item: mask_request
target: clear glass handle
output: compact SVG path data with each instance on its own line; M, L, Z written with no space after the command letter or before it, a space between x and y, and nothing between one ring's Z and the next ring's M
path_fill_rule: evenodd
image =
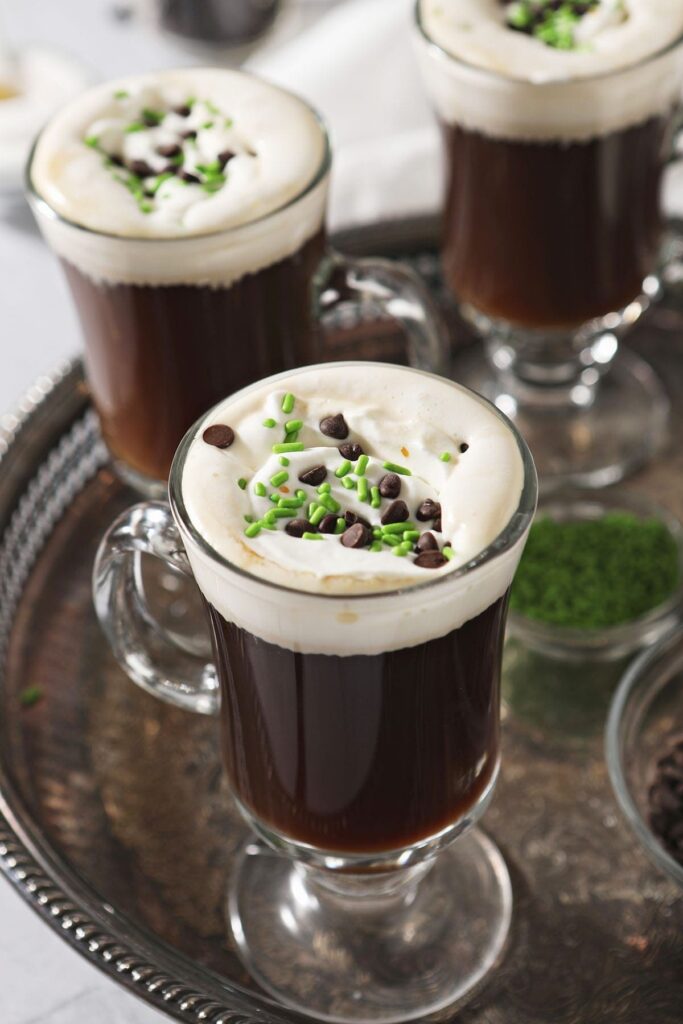
M408 343L410 366L442 374L447 364L448 348L448 330L437 305L417 273L403 264L389 260L370 258L355 259L330 251L323 262L316 281L316 307L318 316L323 319L339 306L354 305L370 319L385 314L397 320L405 330Z
M169 506L162 502L147 502L133 506L114 521L102 540L95 559L93 577L93 599L98 618L119 663L133 681L155 696L184 709L206 714L216 714L219 706L219 688L214 665L181 646L156 621L147 603L140 582L139 562L142 555L152 556L192 579L189 563Z

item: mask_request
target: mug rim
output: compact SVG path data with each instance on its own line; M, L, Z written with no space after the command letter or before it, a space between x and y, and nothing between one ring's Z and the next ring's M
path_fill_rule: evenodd
M630 64L573 78L567 77L540 81L508 73L498 72L464 59L450 52L429 34L424 24L422 14L422 0L414 0L414 27L420 37L429 47L435 51L439 59L445 59L461 67L491 80L538 88L567 87L583 83L600 82L641 68L676 50L683 44L683 32L653 53L649 54Z
M323 151L319 165L306 184L293 196L279 206L251 220L235 225L194 234L162 236L123 235L92 228L69 218L58 212L38 190L33 181L32 172L35 154L43 134L51 122L52 118L42 128L32 143L24 173L25 190L30 204L53 221L59 222L81 232L114 241L139 244L167 244L175 242L188 242L237 233L266 222L295 205L315 190L330 173L333 155L329 130L324 119L317 109L299 94L250 71L220 67L214 67L218 71L227 71L268 84L280 92L298 101L311 113L321 133L323 144ZM169 72L188 70L187 68L163 69Z
M168 492L169 503L181 535L187 535L203 554L222 569L226 569L248 581L286 593L329 601L355 602L393 597L405 593L412 594L459 580L511 550L525 535L532 523L538 498L538 482L536 470L530 450L512 421L490 401L463 385L440 375L411 367L377 361L347 360L304 366L267 377L253 383L227 397L237 399L260 387L267 381L274 383L314 370L360 366L380 369L388 366L410 373L437 379L459 391L463 391L494 413L512 434L522 459L523 477L522 487L517 507L501 531L489 544L466 563L452 571L410 586L351 594L327 593L303 590L266 579L235 564L215 549L196 529L187 511L182 491L182 481L185 462L191 445L205 421L226 399L216 403L189 428L176 450L169 475Z

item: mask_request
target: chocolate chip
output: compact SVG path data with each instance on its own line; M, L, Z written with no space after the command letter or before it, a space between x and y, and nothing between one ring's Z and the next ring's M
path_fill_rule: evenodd
M464 454L469 449L469 445L464 442L459 445L459 451Z
M357 461L364 452L362 447L360 444L351 442L340 445L338 450L343 458L353 462Z
M319 426L320 431L326 436L340 440L345 440L350 432L343 415L340 413L333 416L326 417L321 420Z
M304 519L295 519L288 521L285 527L285 532L291 536L298 538L301 538L305 532L316 532L316 527L306 520Z
M419 567L429 569L437 569L448 563L448 559L439 551L430 550L420 553L413 563Z
M153 169L145 160L133 160L128 163L128 169L134 174L142 178L152 176L155 174Z
M191 107L187 105L183 104L172 108L174 113L182 117L186 117L190 115L191 111Z
M398 474L392 473L388 473L380 479L379 488L380 494L384 497L391 499L398 497L401 491L401 480Z
M218 154L217 160L218 160L221 166L221 169L225 167L226 164L236 156L236 153L228 149L226 149Z
M229 426L222 424L213 424L205 429L202 436L205 442L220 449L225 449L231 446L235 438L234 430Z
M425 532L420 537L416 543L415 548L418 553L421 553L432 550L439 550L438 542L431 532Z
M200 181L199 177L185 170L181 170L178 175L180 179L189 183L199 183Z
M124 167L124 162L123 158L119 155L115 154L109 154L108 159L111 164L118 167Z
M358 522L347 529L341 536L341 541L343 545L349 548L361 548L368 545L372 537L371 530L366 527L362 523Z
M177 156L182 153L182 147L176 143L171 143L158 146L156 152L160 155L169 158Z
M323 465L317 465L299 474L298 480L303 483L312 486L316 486L322 483L325 479L327 475L327 468Z
M442 521L440 513L432 522L432 530L438 533L442 533Z
M440 503L436 502L432 499L427 499L422 502L416 512L416 517L419 521L424 522L437 519L441 514L441 507Z
M327 534L334 533L336 529L337 516L333 514L328 514L323 517L319 524L318 528L320 533L325 533Z
M407 521L409 517L408 507L404 501L399 499L392 502L390 506L386 509L381 518L382 525L385 525Z
M192 129L190 130L186 130L180 133L180 137L184 140L196 139L197 135L197 131Z
M370 529L371 527L369 521L363 517L351 511L345 511L344 518L348 527L359 523Z

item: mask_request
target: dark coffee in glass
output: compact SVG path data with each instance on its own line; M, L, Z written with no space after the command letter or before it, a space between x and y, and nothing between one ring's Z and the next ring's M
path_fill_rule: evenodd
M121 476L147 494L163 494L174 451L191 422L224 396L265 375L321 359L319 320L336 301L366 304L371 293L380 307L394 304L407 325L411 362L436 369L445 348L445 334L427 293L412 271L375 261L346 261L327 248L325 214L331 157L326 132L317 115L300 99L247 73L195 68L153 73L102 85L80 96L56 116L37 140L29 170L30 199L44 235L62 261L83 326L89 384L105 438Z

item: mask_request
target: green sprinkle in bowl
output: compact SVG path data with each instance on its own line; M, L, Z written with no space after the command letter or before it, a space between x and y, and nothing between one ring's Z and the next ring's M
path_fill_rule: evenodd
M534 618L511 609L508 621L508 635L520 641L527 647L555 658L576 662L616 661L654 643L680 620L683 608L683 525L673 514L641 495L617 487L599 492L574 490L551 494L539 504L536 519L548 518L557 522L579 522L600 520L607 514L626 513L643 520L657 519L664 524L675 543L678 555L678 578L674 590L665 599L645 613L621 624L591 629L558 625Z

